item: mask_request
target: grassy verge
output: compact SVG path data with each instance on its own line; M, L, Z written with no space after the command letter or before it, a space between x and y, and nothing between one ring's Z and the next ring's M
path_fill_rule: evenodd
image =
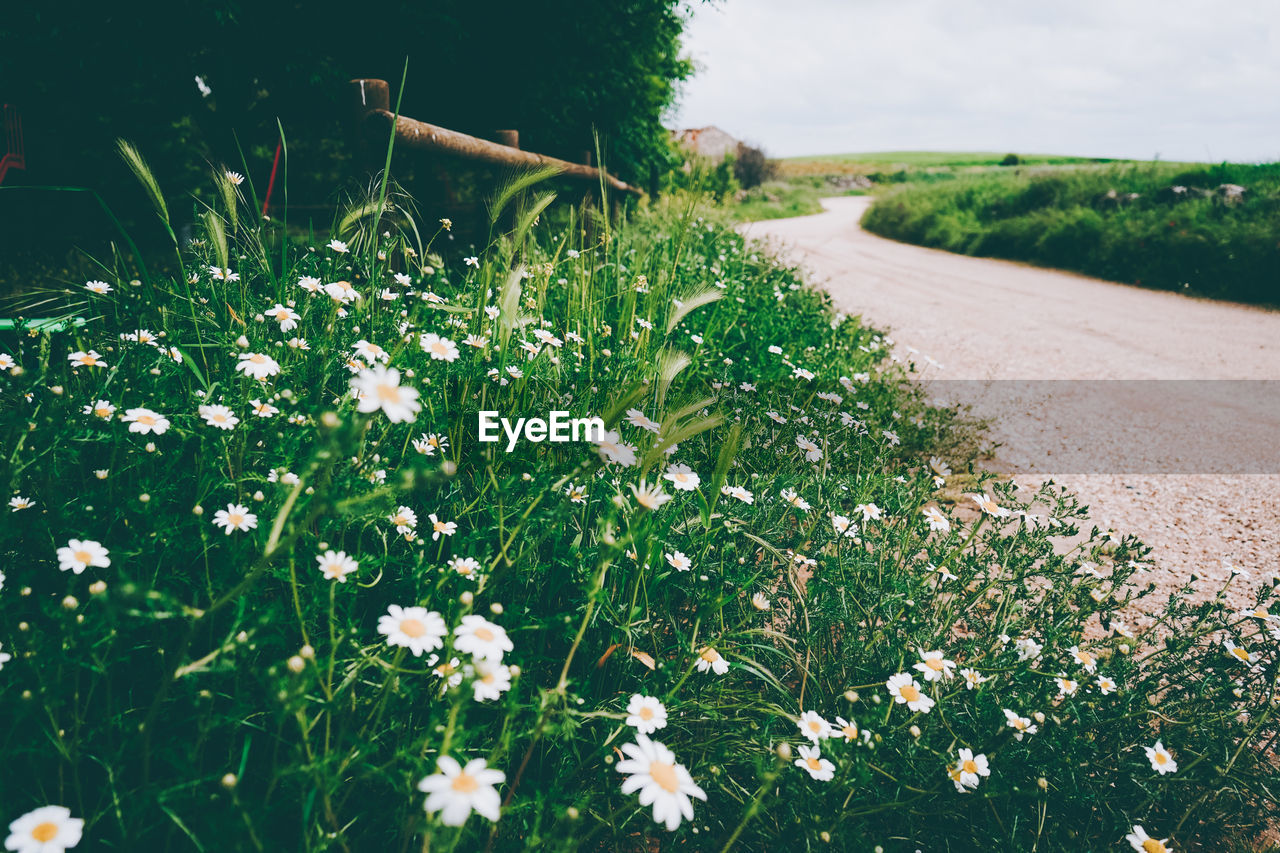
M847 189L839 187L823 177L812 177L770 181L746 191L730 204L729 209L734 218L740 221L754 221L810 215L822 212L821 198L842 195L860 195L866 191L859 189Z
M1033 494L931 456L954 435L947 415L921 405L880 333L834 313L827 298L689 199L676 196L616 229L574 210L553 215L532 180L501 196L493 219L509 226L473 256L447 263L432 249L443 228L369 200L340 217L331 244L268 252L262 224L221 177L222 206L207 213L202 241L181 251L184 276L134 284L121 272L48 298L90 322L69 332L26 331L5 342L0 471L15 500L0 539L6 577L0 596L0 705L5 715L0 801L17 834L83 833L86 849L172 850L655 849L1101 849L1143 831L1216 849L1225 830L1244 835L1263 824L1280 775L1268 751L1277 740L1274 624L1259 614L1147 600L1158 619L1135 637L1118 615L1151 595L1140 584L1148 550L1132 538L1093 530L1065 549L1084 513L1075 498L1049 485ZM605 421L595 441L482 440L481 413L545 418L553 409ZM976 486L960 513L943 496L958 477Z
M1118 167L985 172L927 185L909 185L878 200L863 221L864 227L883 236L962 253L1020 260L1150 287L1255 303L1280 304L1280 165L1225 165L1206 167L1150 164Z

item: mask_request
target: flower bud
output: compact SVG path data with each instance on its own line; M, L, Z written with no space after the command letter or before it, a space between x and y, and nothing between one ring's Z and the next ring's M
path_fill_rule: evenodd
M221 778L221 786L228 790L231 790L235 788L238 782L236 775L231 773L227 773Z

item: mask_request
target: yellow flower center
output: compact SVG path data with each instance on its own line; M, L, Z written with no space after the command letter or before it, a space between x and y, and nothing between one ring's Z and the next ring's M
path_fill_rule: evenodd
M716 650L709 648L702 650L700 657L701 659L709 663L714 663L720 659L720 656Z
M31 837L38 842L47 842L53 839L58 833L58 827L55 823L47 821L39 824L31 830Z
M963 762L962 768L963 772L971 774L977 774L977 768L976 763L972 760L967 760Z
M480 627L474 631L474 636L484 642L492 642L495 638L494 632L485 627Z
M110 410L104 407L99 407L94 410L96 415L100 417L106 417L110 415Z
M399 400L400 396L400 390L398 385L388 384L379 384L377 387L377 393L378 399L387 402L394 402Z
M842 728L842 732L846 738L851 739L856 738L858 732L856 726L850 725Z
M648 705L640 708L637 715L643 720L650 720L654 718L654 711Z
M920 692L914 685L909 684L900 688L900 696L908 702L914 702L920 698Z
M1081 652L1079 655L1080 662L1085 666L1093 665L1094 659L1090 653L1085 652Z
M1167 853L1167 848L1161 841L1149 838L1142 842L1142 848L1145 853Z
M669 793L675 793L679 788L679 781L673 765L659 761L653 761L649 767L649 775L661 788Z
M244 516L238 513L230 513L228 516L228 522L233 526L240 526L244 521Z
M86 564L91 561L92 555L86 550L80 550L74 553L75 561Z
M943 670L943 665L940 658L929 658L924 661L928 668L934 671L939 671Z
M806 766L811 770L816 771L820 770L821 768L820 760L814 757L810 757L805 759Z
M814 720L810 720L807 724L810 730L816 733L821 731L822 727L818 721Z
M403 620L400 624L400 631L411 638L416 638L422 636L426 631L426 626L418 619L411 618Z
M253 354L249 357L248 361L255 364L262 364L265 360L265 356L261 354Z
M1155 759L1156 763L1162 765L1168 763L1168 757L1166 753L1157 751L1155 754Z
M430 346L433 353L444 355L447 354L448 349L443 341L436 341Z
M1239 659L1247 662L1249 658L1249 653L1243 647L1235 647L1230 650L1230 653Z
M155 416L145 414L139 416L137 419L138 422L148 426L155 425L156 421Z
M479 786L475 778L464 772L453 779L451 786L452 790L462 793L473 793Z
M1013 722L1014 727L1019 730L1023 730L1027 727L1028 723L1025 719L1021 718L1016 718Z

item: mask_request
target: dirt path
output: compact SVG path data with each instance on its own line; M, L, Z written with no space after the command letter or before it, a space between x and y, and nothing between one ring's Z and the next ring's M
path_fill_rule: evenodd
M1228 576L1227 562L1250 572L1232 583L1228 601L1243 606L1251 589L1280 571L1280 380L1280 369L1280 312L1196 299L1007 262L974 258L893 242L862 231L857 223L871 201L868 197L824 199L825 214L745 225L746 234L772 240L829 290L840 309L890 331L898 354L921 365L938 402L970 401L978 414L993 418L992 437L1001 444L997 465L1028 485L1048 476L1079 494L1098 524L1136 534L1153 547L1161 587L1172 588L1192 574L1204 579L1203 594L1211 595Z

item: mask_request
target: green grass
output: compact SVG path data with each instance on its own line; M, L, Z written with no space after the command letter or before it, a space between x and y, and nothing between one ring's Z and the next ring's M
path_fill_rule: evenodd
M887 237L962 253L1019 260L1149 287L1265 304L1280 304L1280 164L1191 166L1183 164L1147 164L1065 169L1051 168L979 173L931 183L913 182L879 199L862 222L867 229ZM1241 199L1226 198L1222 185L1244 186Z
M7 360L0 381L0 479L18 500L0 530L0 664L0 805L5 823L41 806L63 805L84 822L84 850L438 850L1117 849L1135 823L1186 848L1218 849L1265 826L1280 774L1267 750L1277 739L1276 646L1259 617L1226 611L1221 597L1193 607L1184 588L1161 601L1143 579L1150 551L1132 536L1080 528L1086 509L1060 487L1020 490L973 466L972 454L936 459L957 437L955 418L922 402L914 362L874 329L835 312L828 296L735 232L723 214L679 193L619 224L556 200L531 182L491 218L506 225L482 245L449 251L445 225L419 221L401 194L361 196L335 218L335 244L290 247L235 189L203 218L199 242L174 246L183 274L136 281L125 258L107 260L97 285L29 295L42 317L83 316L87 324L0 335ZM611 433L598 443L480 442L479 411L517 418L561 410L604 419ZM496 768L491 794L453 815L417 785L450 787L459 761ZM642 747L653 786L683 780L690 810L662 818L628 785ZM638 694L662 703L657 755L627 710ZM838 727L808 763L805 711ZM986 757L991 775L952 782L963 749ZM1179 771L1157 776L1143 750L1161 740ZM956 508L949 496L968 485L987 512ZM896 675L916 680L908 708L886 686ZM973 671L934 679L922 655ZM322 572L333 551L353 561L340 581ZM1140 606L1153 617L1132 633L1117 621ZM1259 656L1256 667L1226 652L1228 640ZM1006 708L1038 729L1017 739ZM84 566L90 540L109 554Z
M818 155L784 158L782 163L804 165L834 163L839 164L862 164L879 169L996 166L1011 152L947 152L925 151L891 151ZM1072 165L1113 162L1107 158L1089 158L1063 155L1029 154L1017 153L1019 158L1024 165Z
M858 195L864 192L860 190L840 190L832 187L826 180L819 178L797 178L789 180L774 180L745 191L728 206L732 214L739 221L756 221L809 215L822 212L820 198L838 195Z

